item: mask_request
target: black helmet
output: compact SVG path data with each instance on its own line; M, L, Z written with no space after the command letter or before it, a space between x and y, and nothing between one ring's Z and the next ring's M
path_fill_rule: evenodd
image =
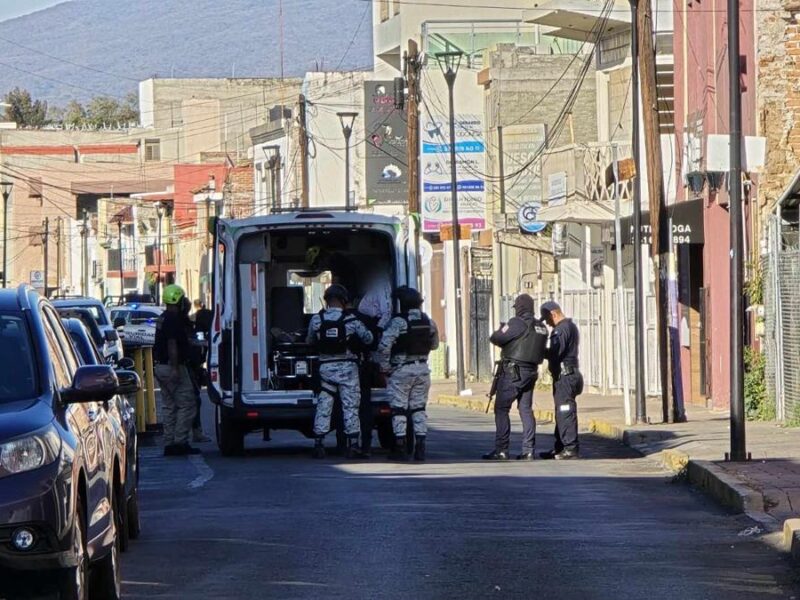
M344 303L348 303L349 295L347 289L343 285L339 284L332 284L326 289L324 293L323 298L326 302L330 302L331 299L337 299Z
M407 286L402 286L397 288L394 295L395 299L399 302L402 309L415 309L420 308L423 302L423 299L420 293L414 288Z

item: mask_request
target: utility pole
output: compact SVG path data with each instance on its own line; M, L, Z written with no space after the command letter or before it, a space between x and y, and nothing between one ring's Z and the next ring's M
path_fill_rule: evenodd
M81 278L82 294L84 296L88 296L89 292L88 277L89 279L88 258L88 235L89 231L88 222L88 213L84 209L83 220L80 233L82 238L81 249L81 264L82 274Z
M117 221L118 234L119 256L119 265L120 287L120 297L121 301L125 298L124 285L123 252L122 231L122 216Z
M60 293L62 278L62 259L63 261L62 253L63 217L57 217L57 229L56 233L57 245L57 262L56 269L57 277L56 288Z
M638 28L637 21L638 15L637 0L630 0L632 30L631 41L632 69L631 80L632 106L632 157L635 167L635 176L633 180L633 228L634 264L634 306L635 364L636 412L635 422L641 424L647 423L646 388L646 368L644 324L645 320L642 257L642 243L641 178L640 123L639 113L640 109L639 58Z
M299 95L299 118L301 129L300 143L302 203L303 208L309 208L309 154L307 120L307 104L306 97L302 94Z
M730 138L729 208L730 220L730 307L731 311L730 326L731 379L730 384L730 459L734 461L747 461L744 395L743 334L743 241L742 218L742 176L741 153L742 131L740 78L741 74L739 28L739 0L728 0L728 60L729 64Z
M48 297L48 291L49 269L49 228L49 217L46 217L43 223L42 239L43 247L43 264L44 286L44 297Z
M421 229L422 225L420 205L419 160L419 80L421 65L419 59L418 44L413 40L409 40L406 61L406 76L408 92L407 103L407 156L408 188L408 207L409 213L415 220L415 245L418 288L421 288L422 274L421 251Z
M504 155L503 126L497 125L498 145L499 176L500 212L502 216L504 227L505 225L506 199L505 180ZM500 300L502 307L503 298L505 294L503 253L504 253L502 242L498 236L498 251L497 255L499 291Z
M661 219L664 206L663 189L663 169L661 153L655 54L653 39L653 24L651 4L649 0L644 0L639 3L637 12L638 40L640 49L639 62L643 111L645 146L648 176L651 240L651 254L658 274L655 290L655 302L657 314L657 333L662 405L662 418L665 423L670 421L670 406L672 395L672 381L668 345L668 322L664 303L668 296L666 292L666 275L663 271L668 261L661 251L667 246L662 238ZM665 234L672 236L671 230Z
M4 180L0 180L0 192L2 193L3 201L3 212L4 216L3 223L3 283L2 287L6 289L9 279L8 264L7 260L8 254L8 205L14 185L13 182Z

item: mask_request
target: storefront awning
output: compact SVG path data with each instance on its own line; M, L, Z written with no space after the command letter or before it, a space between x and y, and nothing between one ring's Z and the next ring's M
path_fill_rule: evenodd
M613 207L603 203L584 200L569 200L562 205L542 207L537 214L536 220L543 222L552 222L586 224L601 224L613 221L614 217Z

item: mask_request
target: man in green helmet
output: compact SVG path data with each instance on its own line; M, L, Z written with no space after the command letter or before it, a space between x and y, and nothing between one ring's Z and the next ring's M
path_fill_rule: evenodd
M191 447L189 443L194 418L197 411L195 389L187 364L190 357L190 344L187 325L187 317L191 304L182 288L173 284L164 288L162 296L166 309L157 322L155 343L153 351L155 366L155 376L160 384L164 432L164 456L180 456L200 453L198 449Z

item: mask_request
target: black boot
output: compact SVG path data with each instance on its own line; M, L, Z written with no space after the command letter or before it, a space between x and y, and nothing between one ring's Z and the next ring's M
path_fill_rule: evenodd
M346 457L349 459L357 459L365 457L361 449L359 441L359 436L352 436L348 437L347 444L347 450Z
M324 437L316 437L314 448L311 456L315 459L324 459L326 455L324 444Z
M415 441L414 460L420 462L424 462L426 458L426 436L422 435L417 435Z
M392 451L388 456L389 460L403 462L408 461L407 448L405 436L396 437L395 445Z

